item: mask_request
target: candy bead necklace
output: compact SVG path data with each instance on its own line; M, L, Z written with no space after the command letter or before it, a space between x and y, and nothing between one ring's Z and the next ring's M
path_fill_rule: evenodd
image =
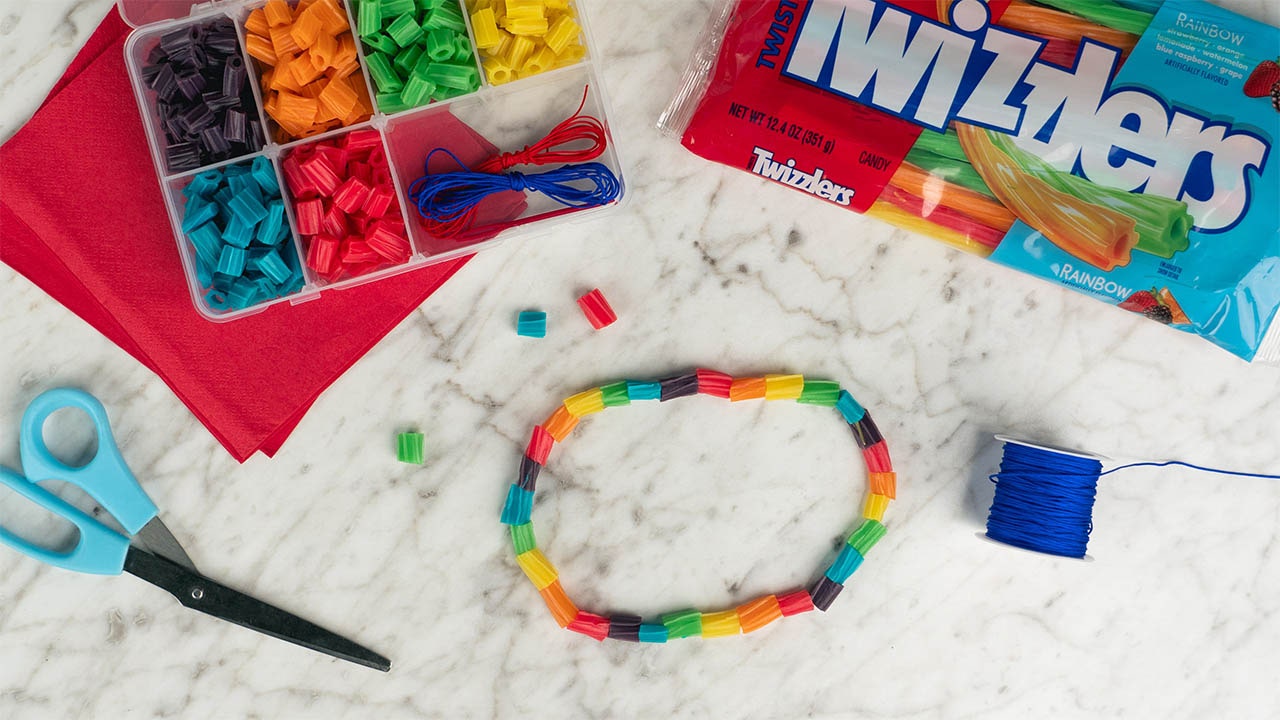
M623 380L581 392L566 399L542 424L535 427L521 462L517 481L510 487L500 520L509 527L517 562L534 585L560 626L601 641L606 638L655 643L691 636L718 637L752 632L782 617L818 609L826 612L867 553L886 534L882 518L890 500L895 497L896 477L886 445L870 414L846 391L833 381L807 380L802 375L773 375L741 379L701 368L694 373L651 382ZM727 610L706 613L691 609L663 614L655 623L630 614L599 615L577 608L561 585L557 571L536 544L531 518L536 480L555 443L564 441L583 417L609 408L646 400L666 401L697 394L708 395L736 402L755 399L782 400L835 408L848 424L867 464L870 492L863 506L863 522L849 537L832 563L809 588L764 596Z

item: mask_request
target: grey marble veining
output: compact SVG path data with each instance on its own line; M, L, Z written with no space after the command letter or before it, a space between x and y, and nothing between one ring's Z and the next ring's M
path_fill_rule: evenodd
M0 463L17 466L16 422L29 399L51 385L81 385L104 400L128 460L194 559L209 576L283 606L393 657L391 675L363 671L189 612L144 582L66 574L0 550L0 718L125 717L258 718L991 717L1269 718L1280 714L1275 672L1280 656L1280 482L1136 469L1101 486L1089 563L1049 559L979 541L997 451L990 434L1005 431L1116 456L1182 459L1255 471L1280 470L1280 371L1248 366L1198 341L922 239L697 159L652 129L706 14L707 2L588 0L633 198L617 215L481 254L325 393L277 457L236 465L156 377L7 267L0 267ZM789 618L752 636L651 646L599 643L559 630L515 563L497 514L530 430L566 395L610 378L658 376L703 364L737 374L786 370L839 379L874 411L902 476L885 537L830 612ZM653 613L693 604L710 610L811 581L859 510L864 475L848 432L828 413L795 405L733 406L699 398L609 411L586 421L543 472L535 515L539 541L582 608ZM25 121L110 4L107 0L0 1L0 135L9 136ZM593 333L572 300L599 285L621 316L616 326ZM395 462L393 433L409 426L426 433L428 463L419 469ZM532 306L550 312L549 338L533 342L513 334L514 313ZM1268 0L1229 0L1223 4L1276 24L1280 8Z

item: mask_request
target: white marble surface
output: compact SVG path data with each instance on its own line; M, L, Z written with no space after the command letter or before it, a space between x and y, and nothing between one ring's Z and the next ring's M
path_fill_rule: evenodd
M76 576L0 551L0 718L255 718L992 717L1266 718L1280 714L1280 482L1141 470L1105 481L1096 511L1091 563L1049 559L978 541L998 430L1117 455L1185 459L1258 471L1280 471L1280 371L1248 366L1202 343L1072 294L694 158L652 129L704 16L706 2L590 0L634 197L619 215L480 256L323 395L276 459L235 464L156 377L6 267L0 267L0 464L18 464L16 422L29 399L51 385L82 385L105 401L127 458L203 572L374 646L397 663L384 677L186 611L162 592L132 579ZM902 476L888 534L829 614L794 617L748 637L643 646L596 642L559 630L516 566L497 513L530 428L571 391L622 375L652 376L701 364L740 374L786 369L840 379L874 409ZM863 474L846 430L826 413L796 406L726 407L699 399L606 412L588 422L547 468L536 513L539 540L582 607L651 613L689 604L713 608L810 581L858 508ZM0 136L19 128L109 6L109 0L0 1ZM572 302L577 291L600 285L622 318L605 332L592 333ZM395 462L392 433L409 425L426 433L430 461L420 469ZM514 336L513 313L531 305L551 312L551 336L539 343ZM1227 5L1280 24L1273 0L1226 0Z

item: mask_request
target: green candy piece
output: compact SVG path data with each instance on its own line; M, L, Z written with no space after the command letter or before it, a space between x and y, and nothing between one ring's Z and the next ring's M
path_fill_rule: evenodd
M463 62L473 62L472 50L471 43L465 35L461 34L454 34L454 51L453 60Z
M360 0L357 9L357 33L361 38L366 39L380 32L382 18L379 0Z
M685 610L661 615L661 622L667 627L670 639L698 636L701 634L701 613L696 610Z
M477 88L465 89L457 89L440 86L436 90L432 95L432 101L442 101L462 96L474 91Z
M419 60L424 54L424 48L420 45L415 45L398 53L395 57L393 61L394 66L402 73L406 75L412 72Z
M365 44L376 51L390 55L397 53L400 49L394 39L383 33L379 32L369 37L364 38Z
M421 465L424 461L424 436L420 433L400 433L397 438L397 457L400 462L417 465Z
M415 20L412 13L408 13L399 16L386 28L386 32L400 48L406 48L420 40L423 36L423 28Z
M883 524L875 520L867 519L848 538L847 544L856 550L864 557L873 546L886 534L887 530Z
M1075 175L1057 170L1042 159L1016 146L1008 136L986 131L993 144L1012 159L1022 169L1057 190L1091 204L1109 208L1135 221L1139 239L1135 249L1167 259L1189 248L1189 233L1194 223L1185 202L1154 195L1138 194L1097 184Z
M933 175L940 177L949 182L994 198L994 194L982 178L967 160L957 160L934 153L922 148L918 144L907 154L905 161Z
M381 9L383 19L395 18L416 11L414 0L381 0Z
M1104 26L1135 35L1141 36L1155 17L1152 14L1104 0L1036 0L1041 4L1081 17Z
M375 52L366 57L368 68L380 93L392 93L401 91L404 83L392 67L391 62L385 54Z
M423 26L429 29L448 29L462 33L466 33L466 25L462 15L456 4L442 4L436 9L429 13Z
M517 556L523 553L536 548L536 543L532 523L526 523L521 525L516 525L510 526L510 534Z
M440 63L434 63L427 70L427 78L439 86L466 91L470 91L478 87L479 81L478 73L475 67L471 66Z
M392 114L411 109L412 106L403 102L400 92L393 92L391 93L380 93L376 95L376 102L380 111L387 114Z
M456 36L453 32L443 29L436 29L428 32L426 38L426 54L433 60L438 62L450 60L453 56L455 51L454 40Z
M620 381L602 387L603 401L605 407L625 406L630 404L627 381Z
M837 382L824 380L813 380L805 379L801 396L797 399L797 403L817 405L828 407L834 407L838 400L841 387Z
M430 98L436 87L433 83L416 73L410 74L401 93L402 100L412 108L426 103Z
M423 12L435 10L451 0L418 0L418 6Z

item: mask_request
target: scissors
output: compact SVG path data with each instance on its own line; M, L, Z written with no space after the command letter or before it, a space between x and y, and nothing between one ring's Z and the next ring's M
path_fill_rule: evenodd
M84 391L64 388L47 391L31 402L23 416L20 433L20 455L25 476L0 465L0 483L37 505L71 522L80 532L75 546L64 553L34 544L0 526L0 541L31 557L57 567L88 574L117 575L128 572L169 592L184 606L282 640L347 661L386 672L392 665L387 658L282 610L224 586L203 576L159 517L157 507L141 487L123 459L113 437L105 409L97 399ZM72 468L58 460L46 447L43 431L45 422L53 412L66 408L80 409L92 419L97 437L96 455L82 467ZM82 489L119 523L127 534L121 534L36 483L50 480L64 481Z

